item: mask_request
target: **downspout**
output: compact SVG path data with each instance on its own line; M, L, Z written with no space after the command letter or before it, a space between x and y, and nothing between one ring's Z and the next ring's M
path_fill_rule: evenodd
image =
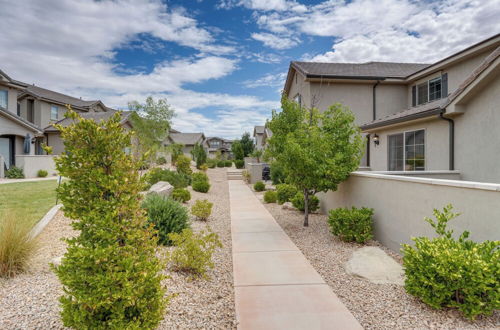
M377 80L375 84L373 86L373 120L375 120L377 119L376 112L376 87L380 84L380 80Z
M445 110L443 108L443 111L439 114L439 118L448 122L449 124L449 170L451 171L455 169L454 166L454 120L444 117Z

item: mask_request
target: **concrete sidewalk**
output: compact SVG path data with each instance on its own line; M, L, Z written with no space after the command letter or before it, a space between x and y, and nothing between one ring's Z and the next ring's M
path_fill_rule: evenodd
M233 259L236 313L239 329L363 329L358 322L328 286L253 193L243 181L229 181Z

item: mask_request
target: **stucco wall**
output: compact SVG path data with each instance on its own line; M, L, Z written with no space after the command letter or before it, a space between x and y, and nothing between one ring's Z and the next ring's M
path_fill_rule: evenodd
M262 172L263 168L268 164L262 163L248 163L246 167L246 168L250 175L250 183L253 184L259 181L262 181Z
M23 168L23 171L26 178L32 178L37 177L37 172L40 170L44 170L48 171L48 176L52 176L57 174L54 161L54 156L50 155L16 155L16 166Z
M257 150L261 150L264 149L263 142L263 134L256 134L255 139L255 146Z
M7 110L15 114L17 113L17 101L18 89L13 88L3 85L0 84L0 90L6 90L7 92Z
M49 133L47 139L47 145L51 147L52 147L52 154L57 155L61 154L64 150L64 145L59 133Z
M388 136L394 134L421 129L425 129L425 150L426 170L445 170L449 169L449 155L448 151L449 143L449 135L448 124L446 121L433 118L433 119L409 125L392 128L376 132L379 137L379 145L375 146L372 138L370 142L370 168L374 171L388 171Z
M454 206L456 211L462 214L451 222L450 227L458 235L468 229L471 233L471 239L478 241L491 240L497 240L500 232L500 210L497 206L500 199L500 185L492 185L446 180L418 178L412 178L363 172L354 172L348 180L340 185L338 191L320 194L321 210L326 213L331 209L341 207L362 206L374 208L374 230L376 239L394 251L399 253L400 243L411 243L411 237L424 236L434 236L434 232L431 226L423 220L425 216L432 217L433 208L440 209L451 202Z
M44 128L48 126L55 121L50 119L51 112L51 108L52 104L42 101L36 101L35 109L39 114L39 124L37 124L43 128ZM64 119L64 115L66 111L66 109L64 106L53 104L58 107L58 120Z
M296 73L296 78L294 75L290 88L288 98L292 99L296 96L297 92L301 94L302 101L302 105L309 107L311 106L311 104L310 83L304 80L305 78L301 73L297 72Z

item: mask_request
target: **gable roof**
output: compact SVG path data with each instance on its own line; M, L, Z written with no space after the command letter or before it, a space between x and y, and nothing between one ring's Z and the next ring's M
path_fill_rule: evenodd
M256 126L255 125L254 130L253 136L256 136L256 134L263 134L265 129L265 126Z
M32 85L28 85L23 93L19 96L19 100L20 99L28 95L34 96L36 98L54 102L61 104L68 104L75 107L80 108L87 109L96 104L101 104L104 109L107 110L109 109L99 100L94 100L88 101L50 90L36 86Z
M5 117L18 124L31 130L35 133L40 135L44 132L37 126L28 121L21 117L9 111L2 108L0 108L0 115Z
M170 133L169 138L175 143L185 145L194 145L199 142L204 142L202 141L206 138L205 137L203 133Z
M26 84L20 82L13 79L4 72L5 71L0 70L0 82L6 83L10 86L16 88L22 89L26 87Z
M87 119L91 119L97 122L108 119L112 116L118 111L114 110L103 112L97 112L79 113L80 117ZM73 123L73 119L69 118L64 118L52 124L45 128L44 132L58 132L58 129L53 125L58 124L64 126L62 127L67 127ZM122 111L120 113L122 117L121 124L129 122L129 115L132 113L129 111Z

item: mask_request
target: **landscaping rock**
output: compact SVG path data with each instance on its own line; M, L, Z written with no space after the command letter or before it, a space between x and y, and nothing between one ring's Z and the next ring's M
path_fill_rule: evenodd
M170 183L164 181L160 181L158 182L149 188L148 193L156 193L163 196L168 197L170 196L174 188Z
M291 202L286 202L282 204L282 209L289 210L295 210L295 208Z
M354 252L351 257L345 265L346 273L366 279L373 283L380 284L389 284L404 285L404 280L403 276L404 272L402 266L389 256L381 249L378 247L370 246L361 248Z
M56 267L60 266L62 261L62 256L58 256L58 257L53 258L51 261L52 264Z
M270 184L266 184L265 187L266 192L268 190L274 190L272 191L276 190L276 187L274 185Z

